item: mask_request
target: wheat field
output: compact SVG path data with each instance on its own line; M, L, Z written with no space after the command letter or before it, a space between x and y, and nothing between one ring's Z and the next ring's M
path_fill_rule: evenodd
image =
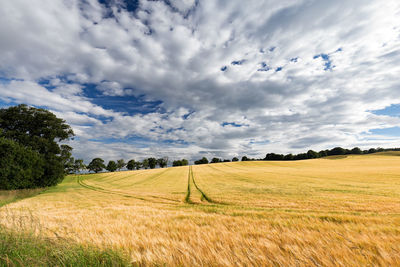
M203 266L400 266L400 152L366 155L333 157L311 160L284 162L271 162L263 161L224 163L158 169L69 176L60 185L34 197L0 207L0 223L9 228L24 227L46 236L78 243L121 250L129 257L134 265ZM24 220L31 220L24 224Z

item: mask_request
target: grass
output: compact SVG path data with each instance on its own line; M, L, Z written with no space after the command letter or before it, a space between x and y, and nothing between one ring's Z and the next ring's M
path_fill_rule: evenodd
M96 248L81 245L71 244L65 241L54 240L47 238L39 238L34 235L16 232L10 232L0 228L0 266L114 266L126 266L130 265L129 261L125 260L121 255L111 250L100 250Z
M115 250L129 256L130 263L140 265L195 266L201 265L218 266L246 265L280 266L368 266L400 266L400 153L366 155L287 162L238 162L159 169L96 174L80 176L70 176L60 185L33 197L0 207L0 215L5 212L25 223L25 228L32 228L28 218L34 216L41 226L40 235L32 229L33 237L40 236L54 240L65 239L79 247L97 247L103 250ZM9 229L18 228L4 216L0 216L0 224Z
M0 207L13 202L17 201L21 199L32 197L46 190L47 189L39 188L37 189L32 189L12 190L0 190Z

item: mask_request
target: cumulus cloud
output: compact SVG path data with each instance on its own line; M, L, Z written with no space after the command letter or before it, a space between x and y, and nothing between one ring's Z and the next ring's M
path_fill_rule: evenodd
M0 60L0 98L4 103L22 103L47 107L71 123L78 137L74 142L77 155L87 159L97 153L106 157L134 157L159 153L179 157L195 158L201 155L214 155L224 157L247 154L256 157L269 152L297 152L308 148L321 149L336 145L349 146L397 146L394 137L371 135L371 129L400 126L400 117L377 115L372 112L400 102L400 20L400 4L396 0L380 1L319 1L315 0L253 1L140 1L134 7L126 1L69 0L65 1L41 0L32 6L26 0L2 1L0 8ZM116 99L120 102L118 107L108 104Z

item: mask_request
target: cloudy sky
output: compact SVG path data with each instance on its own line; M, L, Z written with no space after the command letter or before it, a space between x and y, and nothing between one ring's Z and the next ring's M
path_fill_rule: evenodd
M237 156L263 157L267 152L293 153L330 148L339 145L345 147L400 147L400 2L396 0L250 0L246 1L180 0L150 1L118 0L0 0L0 108L22 103L48 109L65 119L74 129L77 138L69 144L74 148L74 156L87 160L97 156L107 159L139 159L149 156L196 159L203 156L230 158Z

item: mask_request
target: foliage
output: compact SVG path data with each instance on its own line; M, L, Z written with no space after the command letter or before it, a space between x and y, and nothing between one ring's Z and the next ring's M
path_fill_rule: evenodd
M128 170L134 170L136 165L136 161L132 159L130 160L129 160L126 166Z
M167 166L168 164L168 157L165 157L157 159L157 164L161 167L159 168L163 168Z
M209 162L207 158L205 157L203 157L203 158L194 162L196 165L203 164L208 164Z
M243 156L241 160L242 161L249 161L249 158L247 156Z
M177 160L173 161L173 165L174 167L177 166L187 166L188 164L188 160L184 159L180 160Z
M124 160L125 159L118 159L116 165L117 163L117 169L120 170L126 166L126 164Z
M222 162L221 159L215 157L213 158L212 159L210 163L217 163Z
M232 157L232 162L236 162L240 160L236 157L234 157L233 159Z
M103 159L99 158L94 158L89 164L87 167L88 170L97 173L101 171L105 168L104 161Z
M63 180L65 173L65 166L70 171L70 151L68 146L59 146L58 142L72 138L74 134L71 128L64 120L57 118L54 114L47 110L30 107L26 105L20 105L0 110L0 136L7 139L12 140L24 147L28 148L38 153L43 160L41 164L39 164L38 169L43 171L41 178L34 177L29 179L35 179L34 183L27 181L23 186L43 187L55 185ZM39 174L36 171L35 175Z
M157 159L152 157L147 159L148 161L148 166L152 169L154 169L156 167L157 163Z
M149 167L149 163L148 159L144 159L142 162L142 164L141 164L144 169L148 169Z
M75 159L74 163L73 168L74 173L78 173L86 169L86 165L84 164L83 159Z
M106 171L107 170L111 172L113 172L117 170L118 166L116 162L112 160L110 160L107 165L106 167Z
M41 187L43 183L42 181L45 163L44 158L37 152L28 147L23 146L14 141L0 137L0 189L10 190L15 189L32 188Z

